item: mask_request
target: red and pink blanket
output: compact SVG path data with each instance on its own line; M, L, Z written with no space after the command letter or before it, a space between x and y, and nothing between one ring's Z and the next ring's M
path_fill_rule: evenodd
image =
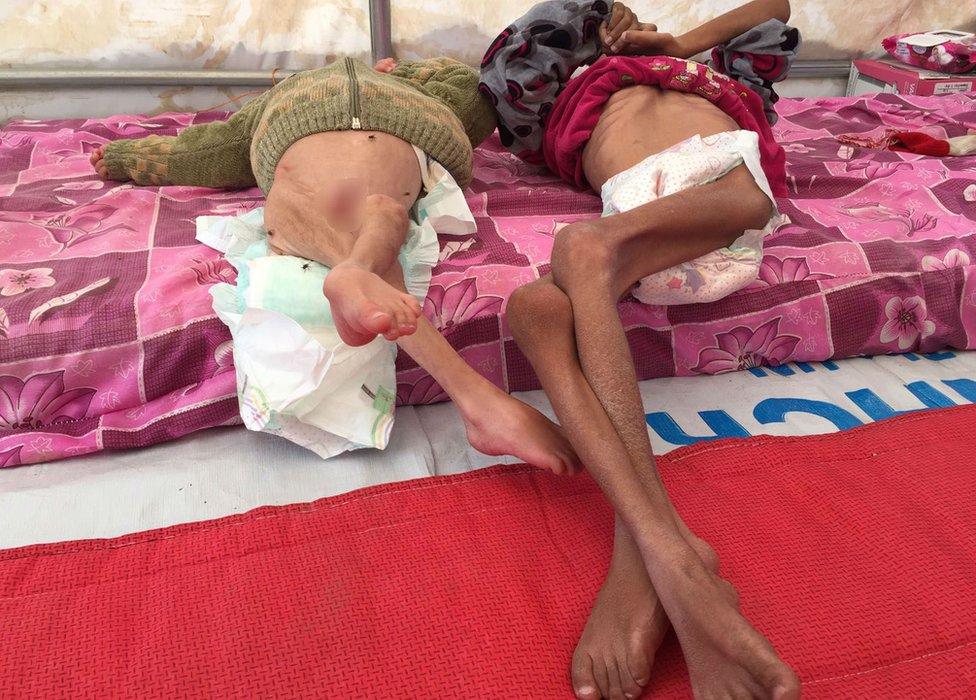
M208 286L233 279L233 269L215 252L195 242L195 218L200 215L231 215L262 205L258 189L230 192L184 187L144 188L96 179L87 161L90 150L112 139L175 133L185 126L224 115L120 116L94 120L16 121L0 130L0 467L34 463L101 450L145 446L209 427L239 422L229 333L212 312ZM872 354L976 347L976 156L941 158L866 149L838 142L838 134L879 135L890 129L923 131L944 139L976 130L976 100L971 94L928 98L881 95L873 98L781 100L775 134L787 151L789 197L778 203L793 222L768 240L760 279L748 288L714 304L652 308L628 299L620 306L641 378L716 373L758 366ZM593 194L572 190L547 173L509 156L494 138L476 151L475 180L467 196L480 228L474 237L445 236L424 310L468 363L509 392L538 388L538 381L508 331L503 309L513 289L547 272L554 223L599 215L600 202ZM398 359L400 404L433 403L447 398L432 378L402 353Z

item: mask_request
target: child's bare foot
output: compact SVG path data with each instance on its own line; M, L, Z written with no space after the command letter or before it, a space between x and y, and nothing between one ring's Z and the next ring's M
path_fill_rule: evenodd
M99 176L104 179L108 179L108 172L107 167L104 162L104 146L99 146L91 152L90 162Z
M573 656L572 667L572 683L576 697L582 700L623 697L636 699L650 680L654 659L670 625L663 608L649 578L638 548L624 527L618 523L610 569L597 597ZM692 535L689 542L711 572L718 573L718 557L708 544Z
M739 612L736 597L730 594L731 586L707 568L693 548L685 546L655 567L654 583L679 639L689 671L695 698L733 697L766 698L773 700L797 700L800 696L800 684L795 674L777 655L772 646Z
M329 273L324 284L324 292L330 303L330 309L338 332L343 341L351 346L360 346L369 343L379 334L392 341L415 332L421 311L420 305L413 296L397 290L374 273L350 263L342 263L333 268Z
M649 681L654 657L668 630L668 620L648 577L639 550L632 546L615 546L609 572L598 594L573 656L572 665L572 682L575 695L581 700L597 700L601 698L637 698Z
M534 408L506 394L486 380L478 377L483 384L477 391L466 392L465 399L454 398L460 409L470 444L484 454L493 456L512 455L533 466L549 469L557 474L575 474L581 467L577 456L559 427Z
M385 58L378 61L374 66L374 70L384 73L390 73L397 67L397 60L393 58Z

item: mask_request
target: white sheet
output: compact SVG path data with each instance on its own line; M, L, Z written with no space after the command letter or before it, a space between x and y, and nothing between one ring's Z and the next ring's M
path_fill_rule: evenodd
M467 471L507 460L481 455L468 448L457 412L451 403L433 406L400 408L390 444L386 451L360 451L323 461L308 451L276 438L238 428L214 429L150 449L98 455L42 465L0 470L0 548L71 539L112 537L131 532L230 515L260 506L308 501L380 483ZM976 401L976 352L847 360L834 364L790 365L775 372L767 369L710 377L672 378L642 382L641 390L657 454L703 438L757 434L796 435L829 432L887 416L896 411ZM551 415L548 403L540 391L517 396Z

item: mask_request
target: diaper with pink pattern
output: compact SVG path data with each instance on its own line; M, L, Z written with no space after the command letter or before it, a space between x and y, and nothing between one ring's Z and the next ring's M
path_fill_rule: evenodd
M727 247L643 278L635 287L632 293L641 302L658 305L670 305L712 302L738 291L757 279L763 256L763 239L788 221L778 211L769 184L760 164L758 137L754 131L738 130L704 137L695 136L647 159L607 181L601 191L604 206L603 215L610 216L621 213L663 197L717 180L739 165L745 165L759 186L774 204L772 216L763 229L746 231Z

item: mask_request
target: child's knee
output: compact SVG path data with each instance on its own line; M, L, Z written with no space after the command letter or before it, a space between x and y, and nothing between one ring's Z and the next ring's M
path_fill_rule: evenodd
M539 280L518 288L510 296L507 307L507 316L510 329L520 346L530 346L540 341L545 342L551 335L556 326L567 325L572 326L572 305L567 296L549 280Z
M559 286L568 292L579 286L605 283L613 277L617 262L616 253L605 231L591 222L577 222L562 229L556 236L551 259L553 276Z
M409 212L407 208L402 202L383 194L371 194L366 197L364 201L367 217L380 217L389 231L405 235L409 226Z
M536 320L542 312L544 290L536 282L519 287L513 291L508 300L506 314L509 326L517 342L521 345L532 340L534 332L538 326Z

